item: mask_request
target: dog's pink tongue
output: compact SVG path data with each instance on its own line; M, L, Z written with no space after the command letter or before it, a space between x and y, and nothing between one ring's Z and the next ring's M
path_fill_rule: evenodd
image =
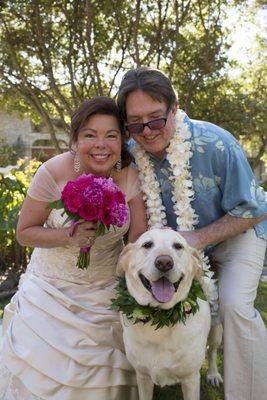
M167 302L171 300L175 291L174 285L167 279L163 277L158 280L151 283L152 291L153 295L158 302Z

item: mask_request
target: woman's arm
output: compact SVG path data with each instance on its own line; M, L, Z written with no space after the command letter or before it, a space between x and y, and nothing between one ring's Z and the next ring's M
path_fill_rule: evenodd
M72 237L69 236L70 228L55 228L43 227L43 225L51 211L48 207L49 203L35 200L28 196L27 195L22 207L17 227L16 237L19 243L23 246L49 248L64 246L68 245L82 247L86 247L88 239L95 236L96 229L95 224L88 222L82 222L78 224Z
M140 193L139 194L130 200L128 204L129 204L130 214L130 225L128 237L128 242L135 242L142 233L144 233L147 229L147 218L145 205L143 199L143 195L144 194Z

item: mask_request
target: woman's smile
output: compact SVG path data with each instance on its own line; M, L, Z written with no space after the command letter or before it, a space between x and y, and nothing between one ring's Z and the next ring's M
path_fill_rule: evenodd
M99 161L103 161L107 160L110 155L111 154L90 154L90 155L94 160Z

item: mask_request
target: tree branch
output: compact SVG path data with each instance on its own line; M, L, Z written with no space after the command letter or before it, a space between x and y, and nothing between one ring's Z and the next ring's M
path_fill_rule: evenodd
M86 27L87 39L86 44L87 42L87 47L89 52L89 56L91 63L92 63L94 72L96 76L96 82L94 77L93 79L96 85L98 93L102 96L103 92L101 80L97 62L94 54L93 47L93 41L92 37L93 31L93 6L91 0L86 0L86 13L87 23Z

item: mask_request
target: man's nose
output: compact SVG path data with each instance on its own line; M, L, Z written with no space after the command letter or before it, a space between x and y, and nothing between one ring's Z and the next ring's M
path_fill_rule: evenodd
M146 125L143 130L143 136L146 136L151 134L151 129Z

